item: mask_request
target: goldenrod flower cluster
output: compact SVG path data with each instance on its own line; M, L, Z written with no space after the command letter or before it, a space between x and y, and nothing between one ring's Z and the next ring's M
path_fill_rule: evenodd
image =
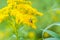
M15 19L16 24L20 24L21 23L26 24L30 26L32 26L32 28L36 29L36 26L34 24L36 21L36 17L35 16L37 15L42 16L43 14L39 12L35 9L32 7L31 6L31 2L30 1L20 0L7 0L7 6L3 7L5 8L0 9L0 22L1 22L10 15L10 16L14 16L15 17L14 21Z
M0 37L0 40L6 40L4 38L8 38L10 36L10 30L11 32L13 31L14 32L14 34L16 37L15 38L16 40L18 40L19 34L18 34L18 29L17 29L18 27L17 27L18 25L21 25L21 23L23 23L23 26L25 24L32 27L31 28L35 29L37 28L35 24L37 22L37 19L36 16L43 16L43 14L39 12L34 8L30 6L33 4L30 1L26 1L26 0L7 0L7 5L0 9L0 24L4 24L5 25L4 22L6 20L8 19L8 20L12 20L10 21L10 24L9 21L8 22L9 24L8 24L5 26L6 27L5 32L0 31L0 35L1 37ZM35 33L34 32L30 32L28 33L29 38L31 38L31 39L35 37ZM8 28L11 26L12 29L12 31L11 31L11 29ZM17 25L17 26L16 25ZM6 26L7 26L7 27ZM13 35L12 36L13 36Z

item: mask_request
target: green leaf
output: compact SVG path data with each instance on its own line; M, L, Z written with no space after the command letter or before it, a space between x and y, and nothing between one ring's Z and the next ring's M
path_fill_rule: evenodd
M46 32L51 35L51 36L56 38L60 38L60 35L59 35L56 33L52 31L48 30L44 31Z
M43 39L46 40L60 40L59 38L45 38L47 39Z

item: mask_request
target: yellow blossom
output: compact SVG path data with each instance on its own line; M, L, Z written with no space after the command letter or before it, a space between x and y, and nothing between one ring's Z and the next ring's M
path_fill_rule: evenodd
M35 8L31 7L31 2L26 0L7 0L7 6L3 7L5 8L0 9L0 23L7 18L8 18L13 17L11 16L15 17L13 19L11 18L12 20L12 21L8 19L10 21L11 21L9 25L10 26L11 26L12 30L16 35L17 39L18 40L18 35L19 37L18 33L18 30L16 26L16 24L19 24L20 26L20 23L27 24L29 26L31 26L31 28L36 29L37 29L37 26L35 24L38 20L37 21L36 15L40 16L44 16L43 15L42 13L37 11ZM7 27L5 31L6 32L1 32L0 30L0 39L3 39L4 37L8 37L11 30L10 31L10 27L8 27ZM28 36L30 37L28 38L34 38L35 37L35 33L33 32L29 32Z
M30 37L28 38L34 38L35 37L35 33L33 32L29 32L28 36Z
M32 6L28 3L31 1L21 0L7 0L8 5L2 9L1 10L0 14L2 12L3 13L0 17L0 21L1 21L7 17L8 14L9 15L10 13L10 16L14 16L15 17L14 21L15 19L16 24L20 24L21 23L26 24L30 26L32 26L32 28L36 29L37 27L35 25L37 18L36 19L35 15L43 16L43 14L37 11L35 8L31 7ZM20 3L21 2L23 3ZM3 15L3 16L2 17L2 15ZM6 15L6 14L7 14L7 15Z
M46 31L43 36L46 38L50 36Z
M0 24L7 16L8 18L8 15L2 14L0 12Z

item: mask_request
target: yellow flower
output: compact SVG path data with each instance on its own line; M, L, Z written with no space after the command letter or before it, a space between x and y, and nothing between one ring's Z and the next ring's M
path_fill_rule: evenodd
M33 29L37 29L37 26L35 24L31 24L31 25Z
M35 37L35 33L33 32L29 32L28 36L30 37L28 38L34 38Z
M25 12L30 15L31 14L32 15L33 14L33 15L39 15L39 16L43 16L43 14L39 12L37 10L31 7L31 5L28 5L28 4L19 4L19 5L17 5L18 8L16 9L21 10L23 8L24 10L23 11L25 11L26 10L27 12ZM21 9L20 9L21 8Z
M0 13L0 23L7 17L9 16L2 13Z
M21 23L26 24L30 26L32 26L32 28L36 29L37 27L35 25L37 18L36 19L35 15L43 16L43 14L39 12L35 9L32 7L31 6L29 3L31 1L21 0L7 0L8 5L2 9L1 10L0 15L2 12L2 15L0 17L0 22L2 22L2 20L6 18L9 13L10 13L10 15L15 17L15 20L16 24L20 24ZM21 2L21 3L20 4L20 2ZM7 14L7 15L6 16L6 14Z
M7 2L8 4L15 3L14 0L7 0Z
M7 0L7 6L3 7L5 8L0 9L0 23L5 19L10 16L14 16L15 19L11 19L13 20L9 23L12 25L8 25L11 26L12 30L12 32L13 30L17 37L18 37L18 30L17 32L18 28L17 30L16 24L19 24L21 23L26 24L29 26L31 26L31 28L36 29L38 27L34 24L39 20L37 20L36 15L41 16L43 16L43 14L37 11L35 8L31 7L31 2L30 1L22 0ZM7 27L5 31L7 32L4 33L0 31L0 39L3 39L4 37L8 37L11 30L10 31L9 27ZM35 33L33 32L29 32L28 36L30 37L28 38L34 38L35 37ZM15 24L13 23L17 23ZM46 34L45 33L45 35L46 35ZM17 39L18 39L18 38L17 38Z
M20 14L17 14L16 17L16 23L19 24L22 22L23 22L24 18L23 19L24 15Z
M43 38L46 38L50 36L46 31L43 36L45 37Z

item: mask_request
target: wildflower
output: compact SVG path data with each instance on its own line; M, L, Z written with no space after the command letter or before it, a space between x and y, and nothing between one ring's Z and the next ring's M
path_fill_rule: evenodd
M7 16L8 18L8 15L2 14L0 12L0 24Z
M46 38L50 36L46 31L43 36Z
M22 0L7 0L7 6L3 7L5 8L0 9L0 23L7 18L11 16L15 17L14 18L13 20L12 18L11 25L9 25L13 27L10 27L14 29L13 30L17 37L17 40L18 40L18 27L17 29L16 24L21 24L19 23L27 24L27 25L32 27L30 28L36 29L37 28L35 24L38 20L37 21L36 15L41 16L43 16L43 14L37 11L35 8L31 7L31 2L30 1ZM3 32L0 32L0 36L2 36L0 38L4 38L4 36L8 36L11 30L10 30L8 26L6 29L5 35ZM30 37L28 38L34 38L35 37L35 33L33 32L29 32L28 36Z
M43 16L43 14L39 12L35 9L32 7L31 6L29 3L28 5L29 1L21 0L7 0L8 5L2 9L1 9L3 14L0 16L0 20L1 22L4 18L5 20L5 16L6 18L8 14L9 15L10 13L10 16L14 16L15 18L16 24L20 24L21 23L26 24L30 26L32 26L32 28L36 29L36 26L34 25L36 21L37 17L36 19L35 15ZM21 2L21 3L20 4L20 2ZM1 12L0 11L0 13L1 13ZM2 17L2 15L3 15L3 16ZM7 14L7 15L6 15L6 14Z
M35 33L33 32L29 32L28 36L30 37L28 38L34 38L35 37Z

